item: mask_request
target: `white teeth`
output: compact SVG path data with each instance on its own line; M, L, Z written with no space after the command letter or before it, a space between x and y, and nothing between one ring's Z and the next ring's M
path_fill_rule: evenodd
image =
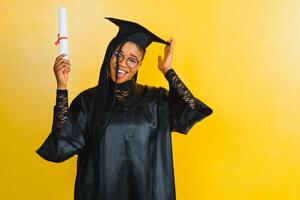
M127 72L123 70L119 69L118 72L118 73L122 74L126 74Z

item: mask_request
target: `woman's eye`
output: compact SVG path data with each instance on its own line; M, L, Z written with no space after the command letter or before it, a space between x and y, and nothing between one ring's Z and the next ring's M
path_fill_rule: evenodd
M127 59L132 63L137 63L137 60L132 58Z
M115 56L121 58L119 59L123 59L123 56L120 52L118 55L118 52L115 52Z

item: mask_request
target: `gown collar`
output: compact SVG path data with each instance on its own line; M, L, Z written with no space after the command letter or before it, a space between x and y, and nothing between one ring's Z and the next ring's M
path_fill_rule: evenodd
M122 83L116 85L116 88L114 88L114 84L115 84L111 78L109 80L109 93L110 97L115 91L116 93L115 105L127 106L132 105L135 100L136 88L136 84L132 79Z

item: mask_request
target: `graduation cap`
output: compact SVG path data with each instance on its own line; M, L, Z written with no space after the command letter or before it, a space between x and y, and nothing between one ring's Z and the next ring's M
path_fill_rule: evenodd
M116 37L119 37L124 39L128 41L132 41L138 45L143 49L147 48L152 42L156 42L165 44L170 45L170 43L160 38L150 31L144 27L137 23L120 19L113 18L109 17L104 17L119 27L119 30Z

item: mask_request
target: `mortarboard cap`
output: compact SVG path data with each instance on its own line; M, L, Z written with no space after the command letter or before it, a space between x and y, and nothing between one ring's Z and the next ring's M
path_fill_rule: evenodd
M104 17L107 19L112 22L119 27L119 32L118 32L116 37L121 37L129 41L131 41L135 43L141 47L141 48L146 49L152 42L156 42L170 45L170 43L160 38L144 27L134 22L108 17Z

